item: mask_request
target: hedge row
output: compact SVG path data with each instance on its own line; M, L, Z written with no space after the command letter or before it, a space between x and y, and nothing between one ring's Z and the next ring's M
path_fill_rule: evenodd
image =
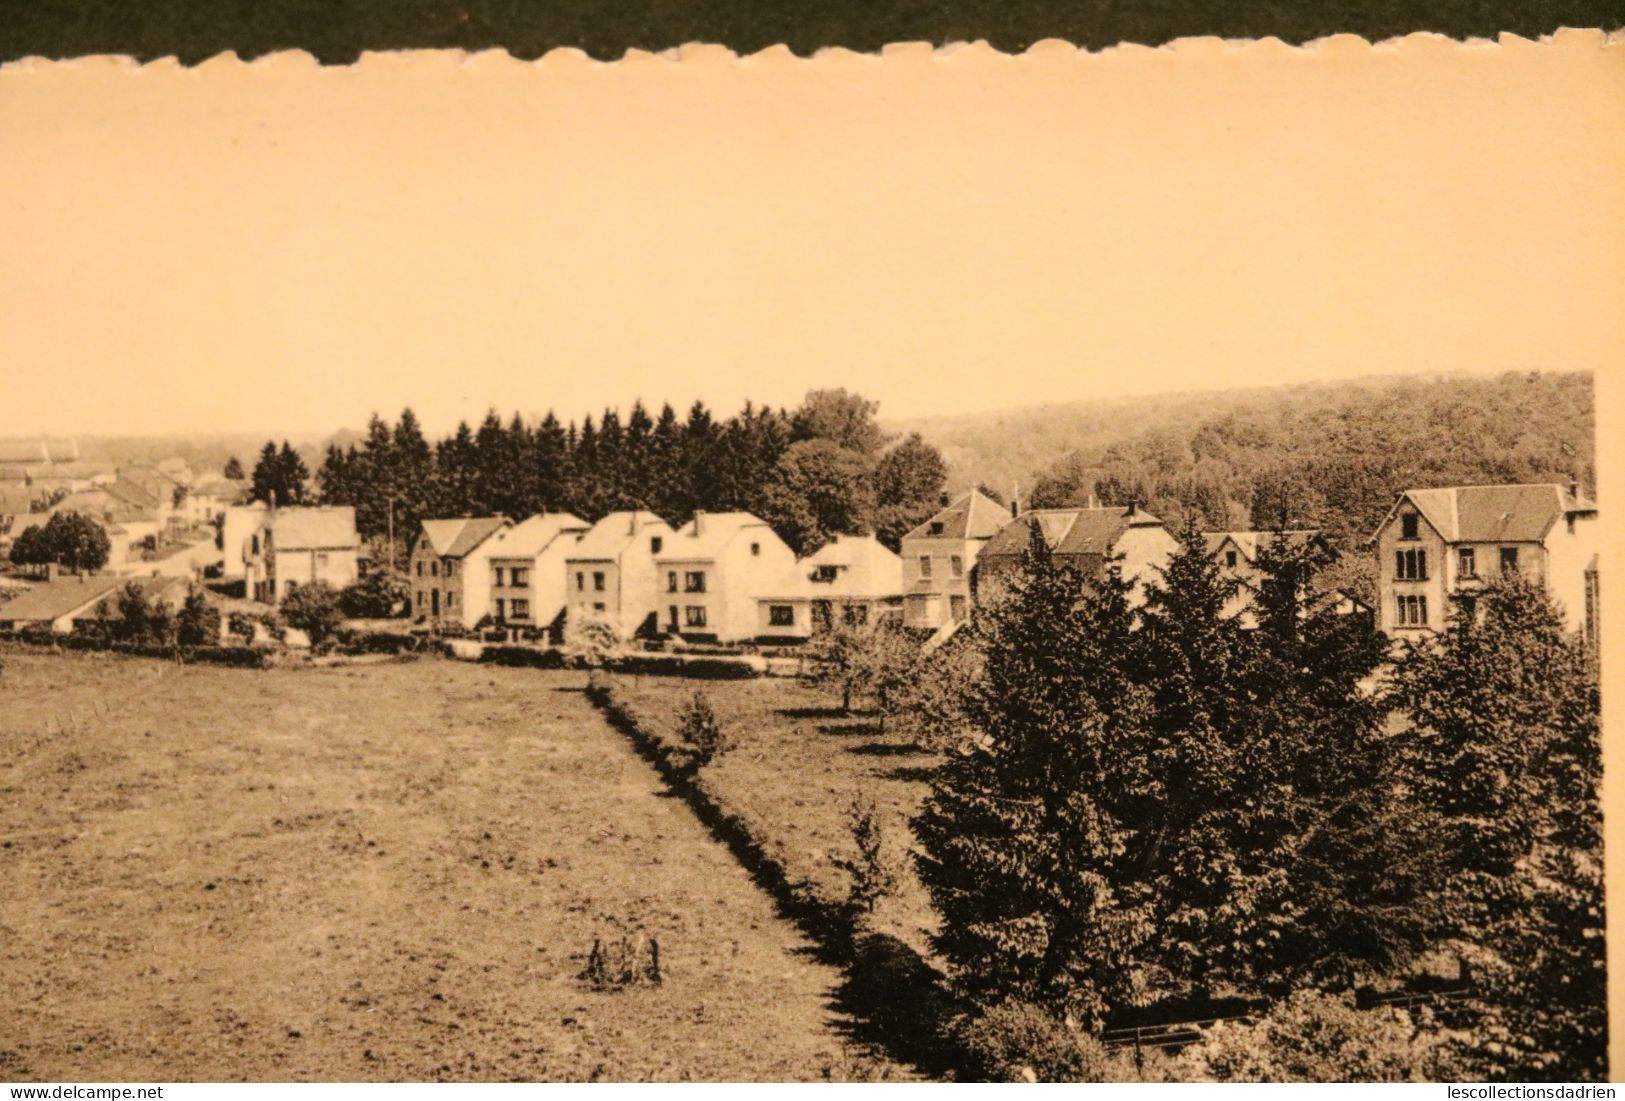
M480 657L481 662L506 666L545 669L564 669L567 664L565 654L560 650L511 645L486 645Z
M112 642L85 635L57 634L48 630L25 629L0 636L32 645L45 646L81 652L99 652L193 663L215 664L243 668L267 668L272 660L269 651L239 646L174 647L149 643L120 641Z

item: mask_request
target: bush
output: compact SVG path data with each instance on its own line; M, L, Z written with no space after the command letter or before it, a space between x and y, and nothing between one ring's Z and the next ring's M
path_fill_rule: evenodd
M687 703L678 710L678 734L691 749L694 769L702 768L733 747L705 693L697 690Z
M1086 1033L1074 1032L1052 1014L1031 1003L1012 999L958 1020L953 1029L961 1051L970 1061L969 1072L977 1079L1001 1082L1100 1082L1112 1079L1113 1061L1103 1045Z
M395 571L387 568L367 568L355 583L342 589L338 595L340 608L346 617L359 619L375 619L392 618L402 613L410 594L408 582Z
M1462 1079L1454 1052L1455 1036L1437 1027L1424 1010L1417 1020L1400 1008L1357 1009L1351 997L1338 997L1305 990L1286 999L1255 1024L1219 1023L1208 1030L1202 1043L1186 1050L1176 1061L1193 1077L1224 1082L1426 1082Z
M201 588L192 586L176 618L177 640L181 646L194 648L214 645L219 642L221 619L220 612L208 600Z
M317 581L297 588L285 595L280 608L281 616L288 626L304 631L309 638L313 649L320 649L340 627L343 618L336 593L326 582Z
M671 676L721 680L736 679L749 679L762 675L766 665L759 658L739 657L689 657L681 655L632 654L616 659L613 664L617 671L634 675Z
M385 631L370 631L347 629L339 629L333 636L338 648L348 654L384 654L397 655L404 652L414 652L419 649L420 641L416 636Z
M565 656L562 651L513 645L487 645L480 658L482 662L506 666L545 669L561 669L565 667Z

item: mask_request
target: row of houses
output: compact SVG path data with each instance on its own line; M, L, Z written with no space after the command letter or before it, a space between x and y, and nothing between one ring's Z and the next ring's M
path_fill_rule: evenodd
M648 511L614 512L593 524L566 513L539 514L517 524L502 516L426 520L412 546L408 568L412 619L428 625L470 627L486 621L517 629L556 629L569 620L601 619L623 636L664 634L696 641L798 641L829 624L891 621L931 633L965 620L976 603L999 599L1036 531L1059 560L1091 578L1117 561L1136 602L1179 545L1162 520L1138 506L1008 510L977 490L951 501L904 537L898 555L868 535L845 535L800 560L764 520L745 512L699 513L678 529ZM1571 486L1519 485L1410 490L1400 496L1369 544L1378 556L1378 607L1372 610L1350 594L1333 594L1340 613L1372 612L1380 629L1395 637L1415 636L1442 627L1450 602L1468 596L1496 573L1514 571L1545 584L1575 629L1596 637L1597 509ZM1298 542L1321 537L1315 530L1281 532L1233 531L1206 533L1208 551L1223 574L1242 582L1226 613L1249 618L1250 585L1258 580L1260 547L1279 535Z

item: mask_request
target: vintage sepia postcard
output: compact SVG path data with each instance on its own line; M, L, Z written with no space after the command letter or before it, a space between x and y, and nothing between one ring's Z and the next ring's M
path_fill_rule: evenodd
M0 1075L16 1097L180 1097L195 1083L758 1082L1553 1083L1546 1097L1611 1097L1609 966L1625 934L1607 935L1604 812L1622 804L1617 636L1602 575L1619 572L1625 231L1625 43L1601 30L1534 38L1175 42L1156 48L897 44L874 54L690 47L599 62L578 51L372 53L340 66L295 51L247 60L24 59L0 66L0 979Z

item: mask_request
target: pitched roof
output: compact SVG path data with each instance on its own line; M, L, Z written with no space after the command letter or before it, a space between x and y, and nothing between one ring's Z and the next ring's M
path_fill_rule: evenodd
M904 591L902 559L871 536L842 535L809 557L799 560L772 590L776 599L877 598L900 596ZM813 575L822 566L836 567L835 580L826 582L813 581Z
M677 530L675 538L668 543L658 558L683 560L715 558L741 533L751 529L761 529L771 533L771 529L766 522L748 512L734 511L699 514Z
M1556 483L1421 488L1405 490L1380 526L1379 531L1390 522L1402 500L1409 500L1446 542L1540 542L1558 519L1571 514L1594 514L1597 505Z
M1259 548L1266 545L1277 536L1285 538L1289 544L1300 545L1322 534L1318 529L1296 529L1280 531L1226 531L1204 532L1204 538L1208 555L1216 555L1227 541L1234 542L1244 558L1250 562L1256 561Z
M1009 512L979 490L973 489L947 505L923 523L906 534L904 538L988 539L994 536L1009 521ZM939 532L933 535L933 529L940 524Z
M1058 555L1107 555L1123 533L1132 527L1161 526L1161 520L1144 510L1130 506L1114 507L1027 510L1003 526L982 550L981 556L1014 556L1023 553L1030 543L1032 522L1036 521L1051 550Z
M41 438L0 440L0 463L42 463L50 461L50 454L46 441Z
M60 577L54 580L34 582L27 589L0 605L0 620L24 622L50 622L107 598L128 582L125 578L107 575Z
M600 519L574 546L566 558L573 560L609 560L618 558L635 538L651 528L658 529L657 534L668 536L673 534L669 526L658 515L646 510L612 512Z
M452 518L422 521L423 534L428 538L432 550L438 557L462 558L482 544L486 539L512 524L505 516Z
M241 500L248 492L248 482L244 480L229 479L219 475L208 475L194 482L190 488L190 494L214 496L227 501Z
M534 558L545 550L565 532L585 533L591 526L573 514L556 512L536 514L497 535L490 548L490 554L494 557L519 558Z
M325 507L292 507L268 513L266 519L277 550L326 549L347 549L359 546L359 539L355 526L355 512L352 506L329 506Z
M122 472L116 480L98 488L98 490L121 498L134 507L149 510L158 508L160 501L159 495L143 483L126 479Z
M157 522L153 509L137 507L124 498L107 492L100 488L71 493L48 511L52 514L74 512L91 518L114 523L128 523Z

